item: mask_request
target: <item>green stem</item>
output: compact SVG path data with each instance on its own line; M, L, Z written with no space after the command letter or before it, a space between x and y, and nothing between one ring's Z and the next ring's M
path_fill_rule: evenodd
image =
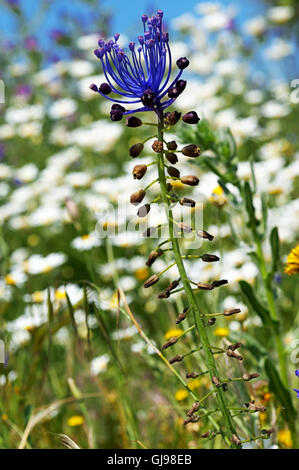
M171 240L175 259L186 294L189 304L191 307L194 315L196 327L201 341L206 360L206 363L209 370L211 381L213 376L219 376L215 360L211 350L207 333L205 327L199 308L188 279L184 264L182 260L178 239L174 237L174 231L172 222L173 216L169 201L167 197L167 183L165 174L164 159L163 157L164 151L159 154L159 160L158 169L161 192L167 215L169 230L169 235ZM223 388L218 388L216 392L217 401L226 425L226 432L229 438L230 442L232 442L232 435L236 435L236 431L234 425L230 412L226 403L226 398L222 389ZM163 142L163 120L159 118L158 127L158 140ZM231 443L231 447L236 448L242 446L237 446Z

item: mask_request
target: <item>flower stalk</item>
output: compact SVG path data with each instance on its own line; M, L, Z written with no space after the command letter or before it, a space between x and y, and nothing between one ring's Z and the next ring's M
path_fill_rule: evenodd
M169 234L173 250L175 260L184 288L188 302L192 309L197 331L202 344L203 351L205 356L206 362L211 380L214 376L218 376L219 374L206 331L204 322L186 272L179 246L178 240L174 235L173 225L172 221L173 217L172 211L170 206L170 202L167 196L167 182L165 173L164 156L163 149L162 152L158 154L159 158L158 171L162 198L166 209L166 215L168 220ZM235 427L222 388L218 388L216 391L216 398L227 428L226 432L234 448L240 448L241 444L232 442L233 437L236 433ZM163 118L159 117L158 124L158 140L163 142L163 126L164 128Z

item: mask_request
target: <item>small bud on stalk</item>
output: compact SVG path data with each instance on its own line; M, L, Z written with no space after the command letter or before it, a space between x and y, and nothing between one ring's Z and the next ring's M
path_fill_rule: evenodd
M148 288L155 284L159 281L159 276L155 275L152 275L151 277L144 282L144 288Z
M112 90L109 84L105 83L102 83L99 88L99 90L102 94L107 95L109 95L112 91Z
M136 128L142 126L142 121L138 117L132 116L128 116L126 120L126 125L127 127Z
M171 166L170 165L167 169L168 174L172 177L174 177L179 178L180 176L180 171L176 168Z
M161 153L163 150L163 142L159 141L160 140L155 140L153 144L152 145L152 149L157 153Z
M165 155L168 161L172 164L176 164L178 161L177 155L174 153L166 153L166 155Z
M183 70L188 67L190 63L188 59L185 57L181 57L183 58L179 58L176 63L179 69L182 70Z
M216 262L220 260L220 258L218 256L210 254L203 254L201 257L202 261L207 262Z
M212 290L213 288L213 286L211 284L199 282L198 284L197 282L197 285L198 289L203 290Z
M192 416L188 418L184 421L183 425L184 424L185 426L190 423L195 423L199 421L199 417L197 416Z
M199 402L195 402L195 404L194 402L192 406L187 412L187 416L191 416L200 409L200 404Z
M170 359L169 362L171 364L178 362L181 362L184 358L184 356L182 355L176 355L176 356Z
M228 345L227 349L229 349L233 351L235 351L235 350L240 348L242 345L242 343L238 342L233 344Z
M219 381L218 377L214 376L212 378L212 382L218 389L221 385L220 380Z
M259 377L260 374L256 373L251 373L253 374L244 374L243 376L243 380L245 381L249 381L258 377Z
M212 284L213 288L215 288L228 284L228 281L226 280L215 280L217 281L213 281Z
M180 179L182 183L191 186L197 186L199 183L199 179L195 176L191 175L187 175L180 178Z
M135 144L130 148L129 153L132 158L135 158L139 156L143 150L144 146L142 143L139 143Z
M235 358L236 359L240 361L243 361L243 357L239 354L229 349L226 351L226 355L229 357Z
M208 324L209 326L213 326L216 322L216 318L214 317L213 317L208 320Z
M130 201L132 205L139 205L137 204L141 203L145 196L145 191L141 189L132 194L130 198Z
M166 145L168 150L173 151L177 150L178 146L176 142L175 141L171 141L172 142L168 142Z
M164 120L166 125L172 126L176 124L180 119L182 114L176 111L172 111L174 112L168 112L164 114Z
M136 179L141 180L147 171L147 165L141 164L140 165L136 165L133 169L132 174L134 179Z
M200 154L200 149L197 145L193 144L192 144L185 146L182 150L183 155L194 158L198 157Z
M236 445L240 445L241 443L241 442L238 436L234 434L231 437L231 442Z
M199 375L199 373L193 372L189 372L191 373L186 373L186 377L187 379L192 378L197 378Z
M179 205L190 207L195 207L196 204L195 201L189 198L183 197L185 198L181 198L179 202L181 204Z
M178 337L174 336L175 337L171 337L162 347L163 351L164 350L172 346L177 343L178 339Z
M144 106L153 107L155 98L155 94L154 93L151 89L146 89L148 90L145 90L141 98L141 100L144 105Z
M241 309L237 308L233 309L225 309L223 313L224 316L229 316L240 313L241 311Z
M212 241L214 238L215 237L204 230L198 230L197 233L198 236L204 239L209 239L207 240Z
M185 123L190 124L197 124L200 120L200 119L195 111L190 111L182 117L182 119Z
M146 262L146 266L151 267L152 265L156 260L159 257L163 254L162 250L158 249L159 250L153 251L150 253Z

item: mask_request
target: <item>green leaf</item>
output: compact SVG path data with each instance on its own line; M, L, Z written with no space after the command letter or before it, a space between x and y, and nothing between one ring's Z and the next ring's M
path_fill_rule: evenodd
M256 231L256 226L257 226L259 222L257 220L255 216L255 209L253 203L252 191L250 186L248 182L245 182L244 187L244 192L245 204L248 215L249 221L249 225L255 233Z
M268 310L258 301L253 290L253 289L250 284L245 281L239 281L239 284L242 291L247 300L258 315L261 319L264 325L270 325L272 324L270 314Z
M297 413L293 406L290 391L286 388L281 379L275 365L271 359L268 356L265 360L264 365L266 373L269 379L269 385L270 391L272 391L276 400L279 401L283 409L284 414L286 415L286 419L290 421L294 421Z
M280 258L280 244L278 231L277 227L274 227L271 232L270 237L271 248L272 254L272 269L273 273L277 270Z

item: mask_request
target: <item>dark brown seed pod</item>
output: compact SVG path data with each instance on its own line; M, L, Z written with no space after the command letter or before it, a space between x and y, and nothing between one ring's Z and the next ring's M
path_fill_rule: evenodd
M181 362L184 358L184 356L182 355L176 355L176 356L170 359L169 362L171 364L178 362Z
M194 416L194 415L190 417L189 417L185 420L183 424L185 425L183 426L185 426L190 423L195 423L199 421L199 417L198 416Z
M241 311L241 309L237 308L233 309L225 309L223 313L224 316L229 316L240 313Z
M199 375L199 373L193 372L189 372L191 373L186 373L186 377L187 379L192 378L193 378L193 379L198 377Z
M152 265L156 260L159 257L163 254L162 250L158 249L158 250L153 251L150 253L146 262L146 266L151 267Z
M182 150L183 155L194 158L198 157L200 154L200 149L197 145L193 144L192 144L185 146Z
M179 89L175 86L168 89L168 97L172 99L174 99L178 97L181 93Z
M240 361L243 361L243 357L239 354L229 349L226 351L226 355L229 357L235 358L236 359Z
M196 176L190 175L186 175L188 176L182 176L180 179L182 183L191 186L197 186L199 184L199 180Z
M186 89L187 81L183 80L179 80L177 81L175 86L180 93L180 94L184 91L185 87Z
M209 239L207 240L212 241L214 238L215 237L207 232L208 231L202 230L198 230L197 233L198 236L204 239Z
M213 286L211 284L199 282L198 284L197 282L197 285L198 289L203 290L212 290L213 288Z
M135 158L139 156L143 150L144 146L142 143L137 143L130 147L129 153L132 158Z
M190 124L197 124L200 120L200 119L195 111L190 111L182 117L182 119L185 123Z
M212 378L212 382L218 389L221 385L219 378L215 376L213 376Z
M225 382L221 384L222 389L225 393L228 389L228 384Z
M189 198L183 197L185 198L181 198L179 202L181 204L179 205L190 207L195 207L196 204L195 201Z
M133 169L132 174L134 179L136 179L141 180L147 171L147 165L141 164L140 165L136 165Z
M135 116L128 116L126 119L126 125L127 127L136 128L142 126L142 120Z
M179 178L180 176L180 171L176 168L172 166L169 166L167 169L168 174L172 177Z
M216 318L214 317L213 317L208 320L208 324L209 326L213 326L216 322Z
M174 153L166 153L166 155L165 155L168 161L173 164L176 164L178 161L177 155Z
M173 151L175 151L178 147L177 143L175 142L177 141L170 141L172 142L168 142L166 145L168 150Z
M170 285L167 288L168 291L171 291L177 288L180 282L180 279L178 279L173 281L172 281Z
M159 276L155 275L152 275L151 277L144 282L144 288L148 288L155 284L159 281Z
M139 205L137 204L141 203L145 196L145 191L141 189L132 194L130 198L130 201L132 205Z
M163 291L162 292L158 294L158 298L161 299L165 299L169 298L171 294L170 291L165 290Z
M98 86L96 84L92 83L89 87L92 91L97 92L99 91Z
M211 431L207 431L206 433L201 434L201 436L199 437L203 438L207 438L211 436Z
M192 406L187 412L186 414L190 417L196 412L200 409L200 403L198 402L194 402Z
M243 376L243 380L245 381L249 381L256 378L260 376L261 375L257 373L254 373L250 374L244 374Z
M238 342L237 343L231 344L227 346L227 349L229 349L233 351L234 351L242 346L242 343Z
M180 119L182 114L176 111L172 111L174 112L168 112L164 114L164 120L166 125L168 125L172 126L176 124Z
M152 149L157 153L161 153L163 150L163 142L158 140L155 140L153 144L152 145Z
M182 321L186 319L187 313L182 313L177 317L176 322L176 324L178 324L182 322Z
M228 284L228 280L215 280L217 281L213 281L212 284L213 288L215 288Z
M203 254L201 257L202 261L207 262L216 262L220 260L220 258L218 256L210 254Z
M164 345L163 343L162 349L164 350L172 346L177 343L178 339L178 337L174 336L175 337L171 337Z
M137 216L141 218L146 217L147 215L150 211L150 204L146 204L142 206L138 209L137 214Z

